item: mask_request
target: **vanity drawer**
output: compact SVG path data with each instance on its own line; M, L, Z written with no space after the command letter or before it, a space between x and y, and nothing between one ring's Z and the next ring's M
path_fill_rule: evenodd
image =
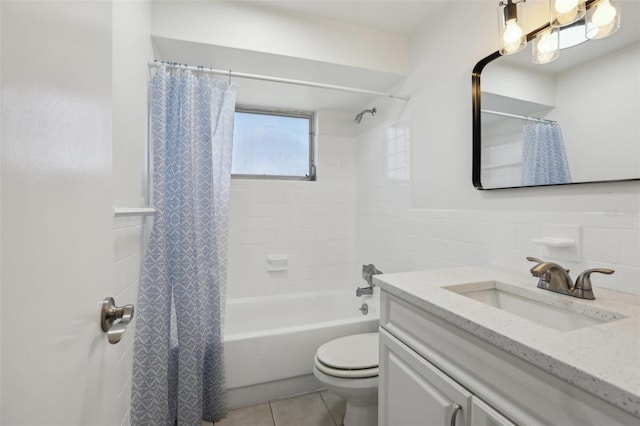
M382 290L381 302L380 326L494 408L518 424L597 425L625 425L638 424L638 418L587 392L453 325Z

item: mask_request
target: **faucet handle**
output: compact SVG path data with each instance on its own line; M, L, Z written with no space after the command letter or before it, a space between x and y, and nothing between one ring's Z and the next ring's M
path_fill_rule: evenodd
M530 256L526 257L527 260L533 262L537 262L535 263L539 264L531 268L530 273L531 271L532 275L536 276L534 273L534 269L539 265L546 263L542 260L534 257L528 257ZM540 281L547 282L549 281L549 274L550 273L546 272L541 276L540 277ZM540 283L539 281L539 285L540 287Z
M615 271L611 269L605 268L594 268L592 269L588 269L584 271L577 277L574 291L580 293L580 297L587 299L595 299L592 289L591 279L590 277L592 273L600 273L609 275L614 273Z
M533 257L528 256L528 257L525 258L529 261L534 262L535 262L539 265L544 263L544 261L540 259ZM535 268L535 265L531 270L532 274L533 272L533 268Z
M368 286L373 286L373 284L372 279L373 275L382 274L383 272L377 269L374 264L371 264L367 265L362 265L362 276L365 281L370 285Z

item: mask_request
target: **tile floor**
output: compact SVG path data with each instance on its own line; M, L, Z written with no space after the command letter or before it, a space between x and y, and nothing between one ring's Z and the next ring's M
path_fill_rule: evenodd
M228 411L226 418L219 422L215 423L215 426L341 426L346 402L336 395L328 391L321 391L278 400L274 400L267 403ZM203 422L201 426L212 426L211 422Z

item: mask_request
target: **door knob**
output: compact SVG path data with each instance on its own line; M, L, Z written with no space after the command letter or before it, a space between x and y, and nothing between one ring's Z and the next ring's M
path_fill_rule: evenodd
M124 334L126 327L131 321L134 315L134 306L131 304L120 307L116 307L113 297L106 297L102 303L101 316L101 327L103 331L107 333L109 343L114 344L118 343Z

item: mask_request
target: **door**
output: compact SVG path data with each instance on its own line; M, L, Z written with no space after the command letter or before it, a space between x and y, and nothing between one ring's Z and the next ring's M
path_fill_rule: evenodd
M118 398L123 383L118 363L123 354L122 345L109 345L99 325L100 302L111 294L113 255L111 165L111 7L110 1L90 2L39 2L1 1L0 5L1 19L2 149L1 172L1 338L1 424L76 425L121 424L125 416Z
M384 329L380 329L381 354L380 358L379 389L379 412L380 426L450 426L454 417L456 426L469 426L470 393L408 347L387 333Z

